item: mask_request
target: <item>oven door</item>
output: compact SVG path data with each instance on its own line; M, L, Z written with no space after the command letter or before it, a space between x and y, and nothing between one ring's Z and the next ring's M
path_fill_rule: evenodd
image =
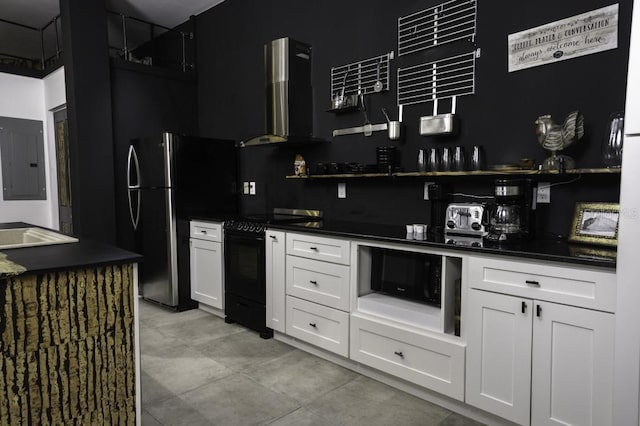
M264 305L266 301L265 270L265 235L246 234L241 232L225 231L225 291L259 303Z

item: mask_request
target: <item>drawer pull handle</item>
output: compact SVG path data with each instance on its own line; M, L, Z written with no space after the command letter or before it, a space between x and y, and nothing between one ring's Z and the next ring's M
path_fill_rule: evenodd
M277 236L272 235L269 235L270 238L274 240L278 239L275 237Z
M526 284L536 286L540 286L540 283L538 281L532 280L525 280Z
M309 327L310 326L314 328L318 328L317 327L316 323L309 323Z
M318 284L316 280L310 280L309 282L312 284L317 286Z
M201 233L205 235L207 234L207 231L205 230L201 230Z
M394 351L394 354L398 356L403 359L404 359L404 355L403 352L399 351Z
M316 247L310 247L309 249L313 251L317 251L319 249Z

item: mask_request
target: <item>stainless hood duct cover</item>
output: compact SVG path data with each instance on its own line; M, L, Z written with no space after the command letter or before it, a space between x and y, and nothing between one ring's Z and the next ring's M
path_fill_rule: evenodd
M280 38L266 44L264 48L266 85L265 134L240 142L240 146L246 146L265 145L279 143L292 143L315 142L321 141L312 137L312 123L313 119L312 102L311 69L311 46L307 44L288 38Z

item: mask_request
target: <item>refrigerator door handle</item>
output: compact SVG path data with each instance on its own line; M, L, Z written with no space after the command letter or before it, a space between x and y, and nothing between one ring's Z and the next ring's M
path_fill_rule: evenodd
M128 189L128 197L129 211L132 224L134 230L137 230L138 224L139 224L140 214L141 195L139 189ZM136 199L136 204L137 204L135 212L135 218L134 215L132 200L132 193L135 193Z
M127 185L129 189L139 188L140 184L140 170L138 158L137 153L133 145L130 145L128 153L127 168ZM131 167L133 163L136 179L135 185L131 185Z
M134 230L137 230L139 222L140 214L141 195L139 191L140 179L140 170L139 163L136 151L133 145L130 145L128 153L127 168L127 173L128 201L130 217ZM132 164L134 167L136 180L135 185L131 185L131 170ZM136 198L136 206L135 215L134 215L132 199L132 192L135 192Z

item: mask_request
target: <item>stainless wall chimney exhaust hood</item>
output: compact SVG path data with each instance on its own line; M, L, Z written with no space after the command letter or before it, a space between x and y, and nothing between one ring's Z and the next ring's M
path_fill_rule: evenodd
M319 142L318 138L313 138L312 133L313 113L312 109L313 105L311 79L311 46L307 44L288 38L280 38L266 44L264 48L266 85L265 134L240 142L240 146L249 146L292 143Z

